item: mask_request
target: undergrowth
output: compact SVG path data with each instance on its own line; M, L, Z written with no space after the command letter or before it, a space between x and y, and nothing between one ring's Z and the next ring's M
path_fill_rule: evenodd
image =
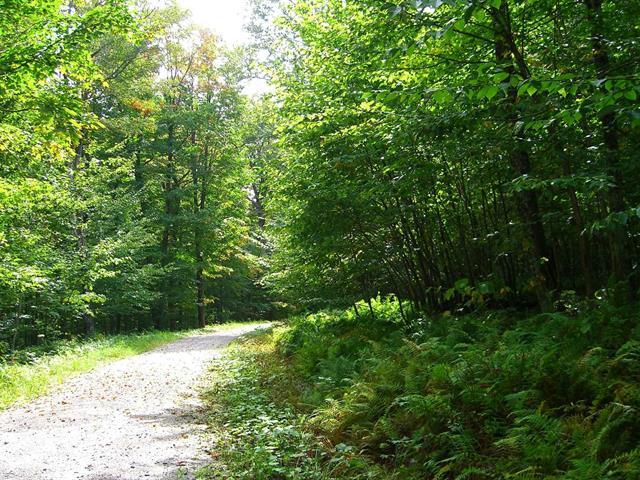
M238 345L216 365L213 388L207 394L216 441L213 454L219 457L211 470L213 478L262 479L348 478L353 479L511 479L640 480L640 329L635 309L614 308L607 304L560 313L526 316L504 311L402 321L394 302L377 302L373 313L327 312L292 319L288 325Z
M296 380L274 354L272 334L260 334L252 335L228 348L223 357L215 361L211 370L210 385L203 395L206 401L211 429L213 464L199 472L199 478L214 479L254 479L258 480L303 478L313 480L325 479L320 457L322 453L311 434L304 429L302 419L290 403L282 401L290 394Z

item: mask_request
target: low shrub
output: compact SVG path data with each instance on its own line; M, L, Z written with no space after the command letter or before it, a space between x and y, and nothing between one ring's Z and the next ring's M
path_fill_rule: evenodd
M297 435L311 435L306 451L313 451L314 467L330 478L449 479L543 478L548 479L640 479L640 332L634 308L618 309L604 303L588 310L529 316L506 311L399 320L393 301L377 301L372 311L326 312L292 319L286 327L274 330L262 344L271 346L261 353L268 361L250 362L252 346L241 347L251 371L241 375L256 387L251 395L280 413L286 410L288 421L295 423ZM300 476L234 478L324 478ZM227 395L218 388L216 395Z

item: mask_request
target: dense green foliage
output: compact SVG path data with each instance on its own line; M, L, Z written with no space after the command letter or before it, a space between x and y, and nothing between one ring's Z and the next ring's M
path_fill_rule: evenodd
M256 0L251 28L276 91L273 100L249 101L240 91L247 64L241 52L223 48L212 33L187 26L185 14L173 5L159 9L116 1L71 1L3 3L0 30L0 169L0 350L7 350L68 334L204 325L207 320L274 314L266 287L297 305L345 304L390 293L410 302L415 310L450 310L462 306L534 306L550 312L564 291L623 303L638 292L638 140L640 130L637 1L473 0L424 1Z
M40 352L74 336L188 328L231 319L272 318L282 310L321 312L296 318L275 334L252 341L217 363L218 376L210 396L221 464L211 475L227 478L472 478L640 479L640 333L636 311L640 277L640 1L623 0L253 0L254 53L224 47L212 32L194 27L173 1L153 8L144 0L0 0L0 384L9 401L30 385L21 372L32 346ZM243 80L258 68L271 78L274 94L250 100L243 92ZM45 379L58 374L36 364ZM45 381L34 376L34 392Z
M617 295L623 300L638 288L639 174L640 95L638 26L640 3L626 0L421 0L303 0L284 2L260 1L258 12L271 11L277 20L261 29L258 16L254 26L272 45L269 69L277 91L283 158L274 166L269 204L277 238L276 261L278 266L271 279L280 291L308 304L342 303L392 292L419 308L444 309L463 303L502 305L537 305L548 311L559 291L570 290L589 296Z
M241 93L242 52L224 48L212 33L190 27L186 14L170 3L166 8L151 8L144 2L135 5L117 0L56 1L0 2L0 356L23 347L79 334L128 332L153 328L168 329L202 326L207 322L269 314L269 302L256 283L262 271L249 233L256 220L245 187L250 184L248 139L255 132L242 121L249 102Z
M571 313L525 316L509 311L460 316L417 318L404 327L396 301L373 304L375 320L369 312L356 316L354 311L321 313L292 320L290 326L236 348L230 358L219 363L211 401L215 406L213 422L235 433L223 436L217 451L233 478L268 478L493 479L497 478L640 479L640 419L639 358L640 334L636 309L617 309L604 304L585 312L577 304Z

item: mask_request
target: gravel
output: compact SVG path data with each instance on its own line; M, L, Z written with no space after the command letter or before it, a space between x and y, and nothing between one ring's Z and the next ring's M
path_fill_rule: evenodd
M23 406L12 408L0 414L0 480L65 480L192 479L194 470L206 463L208 456L202 443L202 434L205 426L202 420L202 407L196 387L209 362L220 354L221 348L237 337L259 327L246 326L222 332L189 337L147 353L118 361L73 378L52 393Z

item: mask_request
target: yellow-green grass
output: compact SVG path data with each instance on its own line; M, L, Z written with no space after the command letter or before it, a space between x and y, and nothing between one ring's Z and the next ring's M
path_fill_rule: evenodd
M210 326L204 329L179 332L156 331L147 333L102 337L82 342L71 342L62 346L56 354L43 356L28 364L0 363L0 411L12 405L30 400L47 393L52 386L61 384L64 380L110 362L146 352L186 336L223 331L252 323L232 323Z

